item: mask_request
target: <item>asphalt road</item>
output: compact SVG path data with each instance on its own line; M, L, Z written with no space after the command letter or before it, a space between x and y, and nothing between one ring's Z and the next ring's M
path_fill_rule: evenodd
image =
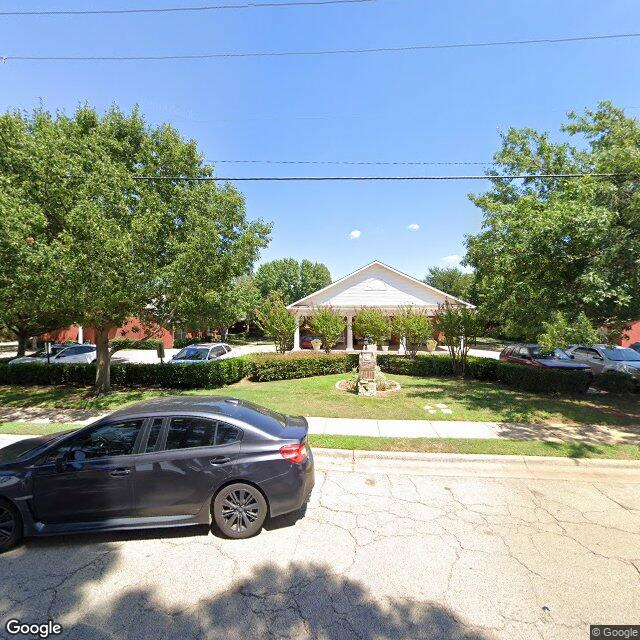
M640 610L640 483L580 475L573 479L545 479L530 477L487 477L486 464L476 474L470 461L463 476L452 466L452 474L404 475L372 467L366 472L335 470L318 472L317 485L305 514L273 521L258 537L247 541L225 541L202 529L124 533L34 539L0 558L0 617L3 636L8 618L34 623L51 619L63 626L63 639L193 639L316 638L325 640L446 639L588 638L588 623L637 623Z

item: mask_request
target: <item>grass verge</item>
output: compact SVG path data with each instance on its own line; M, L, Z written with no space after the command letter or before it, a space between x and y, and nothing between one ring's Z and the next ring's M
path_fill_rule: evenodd
M312 435L308 438L312 447L355 450L440 453L539 456L579 458L591 458L629 460L640 460L640 447L635 445L594 445L577 442L568 442L560 443L536 440L477 439L451 438L434 439L428 438L397 438L354 436Z
M441 453L538 456L632 460L640 460L640 447L633 445L595 445L577 442L560 443L536 440L480 439L450 438L435 439L427 438L400 438L324 435L310 435L309 440L312 447L354 450ZM78 428L78 425L59 423L44 424L23 422L0 422L0 434L25 435L43 435Z

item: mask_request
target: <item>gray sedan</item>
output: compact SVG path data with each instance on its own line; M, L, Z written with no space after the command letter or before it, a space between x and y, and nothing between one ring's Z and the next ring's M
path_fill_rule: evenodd
M629 374L640 381L640 353L632 349L623 347L602 345L577 345L569 348L567 352L575 361L588 364L595 375L609 371L615 371Z
M228 344L222 343L201 343L186 346L182 349L169 360L169 364L192 364L215 360L223 359L229 357L232 350Z

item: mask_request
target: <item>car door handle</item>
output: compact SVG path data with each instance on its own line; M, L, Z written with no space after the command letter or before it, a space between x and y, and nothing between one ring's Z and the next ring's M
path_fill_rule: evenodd
M126 476L130 474L130 469L122 468L118 468L120 469L115 469L111 471L110 471L109 475L115 477L119 477Z
M210 460L210 464L213 465L223 464L229 462L230 462L231 458L230 457L222 456L217 456L211 459Z

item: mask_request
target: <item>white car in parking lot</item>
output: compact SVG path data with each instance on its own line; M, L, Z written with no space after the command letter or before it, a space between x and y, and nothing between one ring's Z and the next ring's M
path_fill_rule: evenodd
M47 364L64 364L91 363L95 361L96 357L96 347L94 344L86 343L84 344L72 345L68 346L60 345L54 345L48 360L46 350L42 349L28 356L19 357L9 361L9 365L16 365L37 362Z
M227 343L201 343L186 346L177 353L169 360L168 364L194 364L209 361L225 359L229 357L233 357L232 349Z

